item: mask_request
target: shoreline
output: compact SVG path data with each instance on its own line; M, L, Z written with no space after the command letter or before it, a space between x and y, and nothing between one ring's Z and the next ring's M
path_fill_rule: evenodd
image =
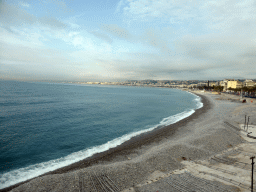
M177 132L179 128L185 126L189 122L198 118L202 114L207 112L211 108L211 104L209 100L205 96L199 95L195 93L191 93L200 97L204 107L199 108L194 110L196 111L191 115L175 123L161 128L157 128L149 132L143 133L134 137L118 146L111 148L106 151L99 153L95 154L92 156L80 161L64 167L43 174L33 178L2 189L0 191L9 191L18 187L19 186L29 182L34 179L55 174L61 174L70 172L94 166L94 165L110 163L118 157L122 156L124 159L138 149L146 146L148 147L152 144L159 143L163 140L167 139L172 136Z
M152 143L159 142L164 138L172 136L179 127L184 126L190 121L196 119L198 115L199 115L205 112L210 109L210 105L208 100L203 96L205 102L201 102L205 105L202 108L198 109L191 115L175 123L161 128L157 128L151 131L138 135L123 143L122 144L103 152L94 154L94 155L85 159L72 164L41 175L42 176L52 174L60 174L65 173L79 169L88 167L94 165L98 163L98 161L104 161L111 162L116 156L120 155L124 155L124 151L125 151L125 155L129 155L134 150L141 147L146 145L150 145Z

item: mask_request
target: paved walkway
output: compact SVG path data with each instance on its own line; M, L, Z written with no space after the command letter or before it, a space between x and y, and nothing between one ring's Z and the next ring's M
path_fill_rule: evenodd
M165 174L159 171L155 171L151 176L148 181L133 188L124 190L123 192L133 192L138 191L143 192L156 191L160 192L169 191L178 191L182 192L191 191L239 191L251 191L251 161L249 157L256 156L256 139L253 139L246 136L248 132L244 131L244 124L240 124L241 129L240 132L241 136L248 142L239 145L235 147L230 146L230 149L224 151L220 154L211 157L205 160L199 161L189 161L185 160L181 163L185 164L185 168L171 172L172 173ZM247 130L256 134L256 126L250 125ZM254 185L256 190L256 169L254 169ZM237 129L237 127L226 122L224 126L229 126Z

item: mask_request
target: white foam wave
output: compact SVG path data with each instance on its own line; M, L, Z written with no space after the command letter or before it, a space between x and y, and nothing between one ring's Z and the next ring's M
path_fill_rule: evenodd
M189 92L187 92L195 96L197 97L193 100L196 102L196 109L199 109L203 107L203 104L201 100L201 99L202 98L197 95L193 93Z
M53 160L46 162L44 162L24 168L17 169L0 175L0 189L4 188L29 179L36 177L40 175L74 163L89 157L97 153L99 153L115 147L129 140L133 137L139 135L143 133L148 132L160 127L169 125L177 122L191 115L196 111L192 110L189 110L163 119L160 123L147 129L127 134L101 145L90 148L73 153L65 157Z
M195 98L194 100L195 100L197 104L196 109L199 109L203 107L203 103L201 101L201 97L197 96L196 100Z

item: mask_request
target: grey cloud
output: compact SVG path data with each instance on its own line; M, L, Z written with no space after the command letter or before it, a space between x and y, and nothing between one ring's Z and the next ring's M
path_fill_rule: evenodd
M41 24L41 25L53 28L65 28L66 26L67 25L58 20L54 18L50 17L44 17L38 18L35 16L31 14L30 14L16 5L10 4L8 4L4 2L3 2L1 3L0 4L0 22L6 26L12 26L29 25Z
M125 39L130 40L132 39L132 35L129 32L129 31L123 28L122 28L115 24L103 24L101 27L101 29L105 31L114 36Z
M154 62L149 66L141 66L140 69L140 73L155 73L158 77L159 75L160 74L171 75L179 73L198 73L202 72L206 70L218 68L217 66L211 65L203 66L199 66L191 64L190 66L186 66L176 67L175 64L170 62L168 65L168 63L162 64Z
M0 74L4 74L3 77L5 79L28 79L32 80L33 79L37 80L46 79L44 80L51 79L60 79L65 80L73 78L73 80L76 76L78 71L69 70L73 67L71 61L66 57L67 53L57 51L52 49L30 48L25 46L19 45L12 45L3 43L4 51L0 51L0 64L2 64L0 68Z
M234 73L229 74L222 69L222 71L219 71L219 68L214 66L208 67L192 67L177 69L172 69L172 67L157 67L160 65L155 65L157 66L146 67L142 67L139 71L135 71L137 74L137 76L141 76L145 78L153 75L159 79L159 78L172 79L170 78L179 79L215 79L219 77L219 74L222 78L227 75L234 76L239 75Z
M0 5L0 20L3 24L12 25L13 25L32 24L36 22L36 17L19 8L18 6L14 5L10 5L5 2L1 2Z
M256 57L256 47L250 46L252 47L248 47L246 50L245 49L243 53L239 54L240 57L247 58L251 58Z
M34 65L41 64L54 63L54 65L63 64L67 64L69 60L64 56L66 55L58 51L49 49L33 48L21 45L14 45L3 43L2 42L2 46L5 48L4 51L0 51L0 56L1 60L0 61L6 60L7 61L11 61L21 63L25 62L29 63L33 63Z
M50 17L42 17L38 19L38 22L43 25L55 28L59 28L59 29L67 27L65 26L67 25L54 18Z
M135 59L141 61L146 61L144 60L149 61L147 60L155 61L160 60L160 56L156 54L149 53L139 52L130 52L125 54L131 59Z
M223 34L218 36L214 35L208 35L197 37L188 36L175 43L178 52L181 52L185 54L185 56L193 59L206 60L211 62L213 61L226 65L230 65L230 63L242 63L241 57L252 54L255 50L253 43L250 37L249 38L242 36L237 35L229 36Z
M171 52L171 51L167 43L167 40L162 38L161 33L162 32L157 33L152 29L148 29L143 36L142 39L144 39L145 42L154 47L159 48L162 52L170 54Z
M109 36L102 33L96 31L92 31L91 34L92 34L98 38L102 39L102 40L106 41L106 42L111 44L113 41Z
M162 58L157 55L144 53L129 53L129 59L123 60L101 61L101 62L110 64L114 73L122 74L122 77L129 79L145 79L149 78L158 79L211 79L222 79L228 77L232 78L239 77L243 76L248 78L252 78L251 71L254 71L256 74L256 69L253 68L253 62L249 59L245 64L243 59L238 59L236 58L232 59L232 54L229 58L221 57L216 57L209 58L204 60L193 57L189 57L188 55L179 56Z
M3 28L9 32L16 35L19 35L19 33L18 33L13 30L8 26L4 26L1 28Z

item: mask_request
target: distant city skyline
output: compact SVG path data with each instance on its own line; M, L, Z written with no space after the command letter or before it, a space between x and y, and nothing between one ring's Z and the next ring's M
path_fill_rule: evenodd
M256 36L255 32L256 2L247 0L239 2L233 0L189 1L160 0L156 1L146 0L108 0L104 1L98 0L93 1L71 0L48 0L40 1L24 0L20 1L14 0L2 0L0 4L0 79L9 80L29 80L43 81L47 80L64 81L116 81L152 79L157 80L211 80L234 79L255 79L256 69Z

